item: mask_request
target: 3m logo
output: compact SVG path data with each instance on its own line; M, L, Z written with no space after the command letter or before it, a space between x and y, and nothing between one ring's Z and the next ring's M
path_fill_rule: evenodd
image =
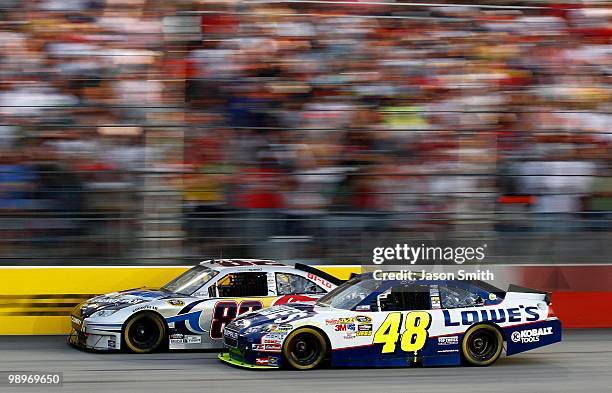
M544 328L532 329L520 331L516 331L511 334L511 340L517 343L519 342L524 343L537 342L540 340L540 336L544 336L553 334L552 327L548 327Z
M335 326L335 331L343 331L341 332L348 331L355 331L355 324L341 324Z

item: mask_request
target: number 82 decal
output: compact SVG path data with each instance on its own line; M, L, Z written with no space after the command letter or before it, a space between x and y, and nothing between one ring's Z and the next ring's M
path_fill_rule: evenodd
M400 335L400 328L402 324L403 313L399 312L395 312L389 313L381 325L374 334L373 341L374 344L383 344L381 353L394 353L399 340L401 350L405 352L416 352L422 349L425 345L429 335L428 330L431 324L431 315L424 311L414 311L406 314L404 320L404 330Z

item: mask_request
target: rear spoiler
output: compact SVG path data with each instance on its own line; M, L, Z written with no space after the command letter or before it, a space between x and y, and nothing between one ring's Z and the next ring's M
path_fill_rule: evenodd
M330 282L335 285L340 285L346 281L342 280L332 275L314 267L300 263L296 263L294 267L299 270L314 274Z
M547 304L550 305L551 303L551 293L549 292L537 290L512 284L510 284L508 288L507 292L524 293L530 293L541 294L545 295L544 299Z

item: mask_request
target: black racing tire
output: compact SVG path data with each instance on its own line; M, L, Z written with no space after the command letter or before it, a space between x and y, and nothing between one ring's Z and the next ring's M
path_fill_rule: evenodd
M123 346L127 351L137 353L150 353L160 349L166 338L166 325L164 320L159 314L152 312L141 312L130 318L124 325L122 331Z
M321 364L325 358L328 350L328 345L323 333L313 328L305 327L296 330L289 334L284 341L282 352L285 365L296 370L307 370L315 368Z
M494 326L486 324L480 324L470 327L464 335L461 346L463 360L467 364L473 366L488 366L494 363L501 355L504 341L501 332Z

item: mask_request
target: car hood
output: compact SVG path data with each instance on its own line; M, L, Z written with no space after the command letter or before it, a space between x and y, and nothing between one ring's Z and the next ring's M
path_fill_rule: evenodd
M241 331L249 327L273 323L280 324L290 324L296 321L303 320L314 316L318 314L332 313L330 308L316 306L315 304L295 303L296 304L275 306L249 313L236 319L228 325L229 329Z
M81 317L88 317L95 312L103 310L116 310L133 305L151 302L160 299L174 297L170 293L157 290L147 289L137 289L111 293L94 297L82 303L77 307Z

